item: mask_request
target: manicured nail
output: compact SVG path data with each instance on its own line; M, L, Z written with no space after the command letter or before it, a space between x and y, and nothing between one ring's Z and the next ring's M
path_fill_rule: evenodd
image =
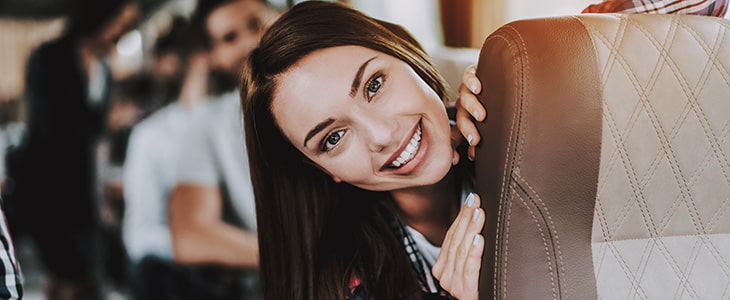
M472 221L476 221L479 217L480 213L480 210L478 209L476 209L473 214L473 218Z
M478 111L474 111L473 113L473 117L478 120L480 117L480 112Z
M472 92L472 93L476 93L477 86L476 85L472 85L471 84L470 89Z
M470 193L467 198L466 201L468 207L472 207L474 204L475 198L473 193Z
M478 246L480 244L482 236L478 234L475 234L473 241L473 245L476 246Z
M469 145L471 145L471 143L473 139L473 135L469 134L468 136L467 134L467 140Z

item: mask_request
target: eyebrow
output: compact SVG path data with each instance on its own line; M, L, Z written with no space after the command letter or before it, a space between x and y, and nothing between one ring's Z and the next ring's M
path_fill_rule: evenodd
M351 86L350 93L349 92L350 97L354 97L356 94L359 88L362 78L364 71L369 62L370 62L376 58L378 56L374 56L363 63L359 68L354 78Z
M320 132L325 128L332 124L335 120L331 118L328 119L316 125L313 129L308 132L305 138L304 142L304 146L306 149L307 142L314 136Z

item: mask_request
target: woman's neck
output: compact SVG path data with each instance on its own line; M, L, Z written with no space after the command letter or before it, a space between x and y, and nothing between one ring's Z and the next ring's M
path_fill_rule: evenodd
M395 201L400 211L400 215L404 222L421 233L434 245L440 246L449 227L458 213L459 209L459 194L453 173L451 170L442 180L432 185L407 189L392 191L391 194Z

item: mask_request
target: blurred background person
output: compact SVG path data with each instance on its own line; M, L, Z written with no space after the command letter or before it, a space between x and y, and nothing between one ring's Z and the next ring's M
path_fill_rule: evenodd
M209 59L216 84L212 89L219 94L202 104L189 128L190 132L183 140L177 172L178 184L170 199L169 216L175 260L180 263L197 265L212 264L210 273L216 282L227 282L235 299L258 299L258 280L257 276L258 256L254 202L242 132L242 123L238 93L235 89L241 63L257 45L263 30L278 14L260 0L226 0L219 1L199 2L195 18L202 25L211 46Z
M11 221L15 229L27 232L36 241L41 259L49 273L45 294L48 299L98 299L102 297L99 276L99 249L98 190L96 184L96 147L105 127L108 112L109 92L112 80L106 57L121 36L135 25L139 14L139 6L134 0L119 0L99 1L88 0L78 5L65 34L57 39L42 45L30 56L26 80L26 116L27 130L19 150L21 158L16 161L12 171L15 186L9 204L15 209Z
M169 76L158 86L163 96L175 95L176 100L168 104L134 127L129 143L124 169L124 188L126 203L123 225L124 240L132 265L130 280L132 298L137 299L215 299L217 290L203 279L205 273L195 267L175 263L167 215L167 205L170 195L176 183L176 166L185 136L198 103L206 99L208 91L208 68L206 46L203 41L202 32L181 19L176 19L168 33L158 39L156 45L156 73ZM166 90L177 86L181 91ZM180 75L175 75L174 69L178 69Z

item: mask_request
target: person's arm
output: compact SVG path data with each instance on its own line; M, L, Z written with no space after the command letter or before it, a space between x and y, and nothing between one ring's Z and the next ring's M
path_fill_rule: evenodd
M169 220L172 237L175 261L182 263L216 263L234 266L247 267L258 267L259 263L258 242L256 234L225 223L222 219L222 198L218 186L189 183L180 183L175 189L171 197L169 205Z
M223 213L223 200L219 182L221 182L219 155L224 145L220 145L212 138L216 132L214 124L218 117L209 102L198 108L190 122L188 133L180 145L181 149L177 171L177 185L169 199L168 214L175 261L182 263L217 263L231 266L250 267L257 267L259 262L257 234L224 222L222 217Z
M165 155L170 155L162 143L170 141L162 139L147 127L148 123L141 123L133 130L129 140L124 168L124 183L125 211L123 225L123 238L130 258L137 261L146 255L152 254L162 257L172 259L172 245L167 218L167 202L168 196L174 186L171 178L166 182L165 174L166 168L174 167L165 164Z

